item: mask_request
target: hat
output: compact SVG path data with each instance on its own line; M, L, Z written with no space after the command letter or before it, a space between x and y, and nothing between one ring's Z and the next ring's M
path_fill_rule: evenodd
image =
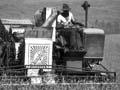
M70 10L70 8L68 4L63 4L62 10Z

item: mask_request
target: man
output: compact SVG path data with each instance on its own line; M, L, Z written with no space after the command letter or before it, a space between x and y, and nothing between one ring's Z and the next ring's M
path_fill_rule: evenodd
M70 30L70 27L77 26L84 26L83 24L76 22L75 21L74 17L70 10L71 10L68 5L69 4L63 4L62 11L58 16L57 19L57 28L59 32L58 36L61 36L56 39L57 42L59 38L61 39L59 41L59 45L63 47L64 47L65 52L68 51L70 50L68 49L72 49L75 50L73 49L80 50L78 49L82 50L83 49L82 36L82 29L78 28L71 28ZM60 37L64 38L62 40ZM57 43L58 45L58 42Z
M62 11L63 12L59 14L57 20L57 24L59 28L60 26L63 27L67 27L75 25L84 26L83 24L76 22L75 21L74 17L71 11L69 10L71 10L69 6L67 5L69 4L63 4Z

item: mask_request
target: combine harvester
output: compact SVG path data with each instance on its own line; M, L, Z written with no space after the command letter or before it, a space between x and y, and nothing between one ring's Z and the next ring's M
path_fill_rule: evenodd
M16 37L15 43L16 51L14 59L12 62L7 62L6 71L7 75L14 75L23 76L28 78L29 77L30 78L32 83L38 83L42 82L42 78L39 77L43 77L47 75L54 77L54 82L56 82L59 78L59 82L64 82L62 81L69 82L74 82L72 81L79 82L91 81L96 82L111 82L115 81L116 77L116 73L108 71L101 63L103 59L104 47L105 35L104 30L103 30L96 28L79 27L79 28L74 26L72 27L68 27L61 30L61 29L56 28L56 22L57 12L56 8L51 8L45 7L41 13L38 10L35 15L35 24L31 23L28 19L28 22L22 24L21 21L14 23L14 19L11 24L9 20L2 20L3 24L7 26L7 25L11 27L10 30L11 30L14 37L15 39ZM56 40L56 33L57 33L63 36L67 41L68 45L64 47L59 48L57 45ZM81 42L82 42L84 49L81 49ZM99 66L99 70L95 68ZM10 53L12 51L9 51L9 55ZM49 79L48 81L45 82L49 82Z

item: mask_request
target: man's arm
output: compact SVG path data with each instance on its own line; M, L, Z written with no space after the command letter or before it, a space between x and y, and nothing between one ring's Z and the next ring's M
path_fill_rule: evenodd
M65 19L62 15L58 15L57 20L57 24L56 28L64 28L66 20Z
M78 25L84 27L84 24L80 23L81 22L76 22L72 13L71 14L71 21L73 25Z
M71 21L73 24L74 25L78 25L84 27L84 24L80 23L81 22Z

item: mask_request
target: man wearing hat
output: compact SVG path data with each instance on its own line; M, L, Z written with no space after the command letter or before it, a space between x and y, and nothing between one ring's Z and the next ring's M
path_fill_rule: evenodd
M63 4L62 12L63 11L60 15L59 14L57 20L58 24L62 24L64 26L71 25L74 20L73 14L70 12L70 8L69 8L68 4Z
M57 19L57 29L62 29L58 32L60 33L56 36L60 36L57 38L56 37L56 41L58 41L58 38L61 44L65 49L64 48L65 52L69 50L69 48L76 48L80 47L80 49L83 48L82 39L80 35L78 32L75 32L79 29L78 28L74 28L72 29L71 27L71 30L68 28L76 25L79 26L84 26L84 25L78 22L75 22L75 20L70 8L68 5L69 4L63 4L62 11L58 16ZM79 45L76 44L76 39L79 38ZM65 32L61 30L64 28L64 30L67 30ZM61 37L64 39L59 38ZM78 37L79 35L80 37Z
M68 4L63 4L62 11L62 13L58 15L57 22L58 25L60 25L60 24L65 27L67 26L68 27L76 24L82 26L83 26L83 24L76 22L75 21L74 17L71 11L70 12L71 9Z

